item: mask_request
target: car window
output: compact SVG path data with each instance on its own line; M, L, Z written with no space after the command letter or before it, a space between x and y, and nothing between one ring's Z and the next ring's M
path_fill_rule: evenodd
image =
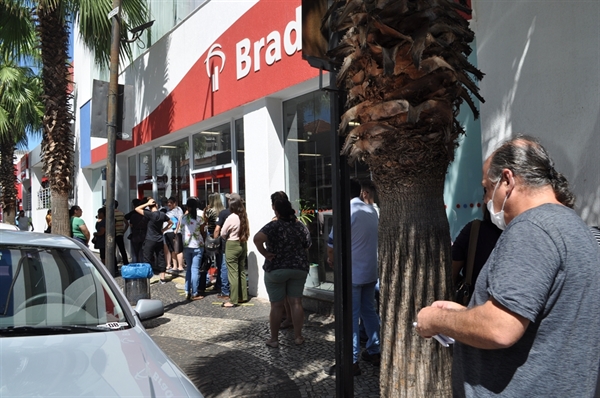
M30 326L94 326L107 325L120 328L127 326L124 312L110 286L96 267L86 256L82 250L72 249L0 245L0 328Z

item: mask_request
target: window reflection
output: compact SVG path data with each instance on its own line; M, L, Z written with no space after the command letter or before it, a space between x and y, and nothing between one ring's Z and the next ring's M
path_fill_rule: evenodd
M284 135L285 145L286 191L299 217L307 226L311 234L312 244L309 253L309 261L314 264L318 264L319 282L333 282L333 271L326 263L327 238L333 223L333 199L331 173L331 120L329 94L317 91L285 102L283 106L285 125ZM363 164L356 163L350 174L356 178L369 178L368 168Z
M231 154L231 130L230 123L228 123L193 135L193 141L194 161L193 168L198 169L231 163L232 159Z
M244 133L244 126L243 119L235 120L236 148L236 160L238 180L238 193L243 197L245 197L245 156Z
M174 142L156 147L156 173L158 193L159 198L166 198L175 197L180 204L185 202L189 196L189 140L185 138Z

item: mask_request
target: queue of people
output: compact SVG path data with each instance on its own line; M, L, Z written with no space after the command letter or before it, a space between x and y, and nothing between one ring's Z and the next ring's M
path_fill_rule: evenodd
M134 199L132 203L134 210L123 217L127 226L131 228L128 238L131 242L133 262L150 263L158 281L162 284L168 283L167 274L186 276L184 288L187 301L195 301L204 299L209 282L214 286L213 291L219 292L217 297L226 300L223 304L223 308L231 308L248 301L247 272L246 273L247 242L249 235L249 225L243 201L237 193L226 194L229 206L225 210L219 193L212 193L209 197L209 204L201 210L199 198L190 197L182 210L174 197L168 198L160 208L154 198ZM103 254L101 235L105 232L100 228L105 225L102 220L105 213L99 211L94 246ZM215 268L216 281L209 281L207 275L210 268ZM211 247L205 250L205 243L210 241Z

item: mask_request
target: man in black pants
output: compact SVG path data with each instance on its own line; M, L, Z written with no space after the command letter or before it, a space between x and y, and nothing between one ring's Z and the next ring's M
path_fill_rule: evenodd
M129 265L128 254L125 247L124 240L124 232L128 229L129 225L125 217L124 213L118 210L118 202L119 201L115 200L115 208L114 212L115 220L115 243L118 248L121 255L123 265Z
M143 203L136 207L135 211L148 219L146 237L142 247L144 262L153 264L153 270L155 274L159 274L160 282L162 284L166 283L165 276L166 266L164 253L163 236L163 232L169 229L173 224L169 217L164 213L158 210L158 206L153 198L148 198L147 202ZM156 262L151 261L156 254Z

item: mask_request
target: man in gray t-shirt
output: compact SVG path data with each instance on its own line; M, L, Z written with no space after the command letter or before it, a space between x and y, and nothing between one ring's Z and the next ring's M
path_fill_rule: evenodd
M493 222L504 231L477 279L474 295L468 309L454 302L438 301L420 311L417 318L417 330L424 338L441 333L456 339L453 368L453 393L455 397L505 396L510 397L593 397L600 361L600 250L588 228L572 209L574 201L565 178L554 169L552 161L542 146L533 139L520 137L506 142L486 160L483 170L483 184L486 191L485 197Z

